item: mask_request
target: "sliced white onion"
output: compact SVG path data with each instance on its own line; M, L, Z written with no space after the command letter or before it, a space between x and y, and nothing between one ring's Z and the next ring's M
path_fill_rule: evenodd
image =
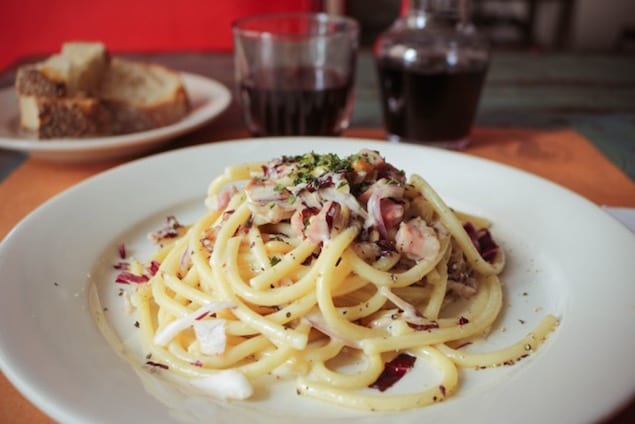
M227 339L225 330L226 330L225 320L221 319L206 319L204 320L196 320L193 324L194 331L202 353L208 355L215 355L224 353Z
M245 375L240 371L232 369L227 370L221 370L211 375L201 378L191 380L191 384L195 387L211 395L216 398L225 399L245 400L253 395L253 387Z
M237 306L231 301L219 301L217 302L211 302L201 307L197 310L180 318L174 320L158 331L156 332L153 340L156 345L163 346L167 345L177 334L193 325L198 318L205 314L213 314L227 309L231 309Z

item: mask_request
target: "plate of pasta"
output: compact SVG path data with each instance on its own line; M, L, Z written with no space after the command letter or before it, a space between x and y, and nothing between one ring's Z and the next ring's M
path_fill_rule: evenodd
M186 422L217 421L278 423L311 422L452 422L467 418L480 422L573 422L602 420L627 401L635 389L630 353L635 347L630 324L635 319L632 253L635 249L635 236L595 205L562 187L518 170L467 155L425 147L364 140L301 137L233 141L177 150L132 162L96 176L55 197L24 219L1 243L0 257L5 305L0 311L1 322L20 322L19 326L0 326L0 366L15 386L53 419L63 422Z

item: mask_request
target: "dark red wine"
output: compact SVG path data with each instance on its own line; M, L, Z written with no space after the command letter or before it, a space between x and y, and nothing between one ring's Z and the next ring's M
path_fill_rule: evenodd
M425 141L439 143L466 140L472 126L477 108L480 94L487 68L449 72L430 72L408 69L386 62L378 64L384 119L387 131L393 138L411 141Z
M352 77L341 74L331 69L304 67L298 68L282 68L262 69L241 82L240 87L240 100L242 104L243 115L247 125L252 134L259 136L288 135L337 135L347 126L351 103Z

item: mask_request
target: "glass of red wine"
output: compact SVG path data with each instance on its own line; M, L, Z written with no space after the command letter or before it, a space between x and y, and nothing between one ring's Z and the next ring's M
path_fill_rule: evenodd
M236 89L245 124L253 136L314 135L337 136L348 127L353 104L353 92L359 32L359 24L353 18L316 13L286 13L254 16L239 19L232 24L234 42Z

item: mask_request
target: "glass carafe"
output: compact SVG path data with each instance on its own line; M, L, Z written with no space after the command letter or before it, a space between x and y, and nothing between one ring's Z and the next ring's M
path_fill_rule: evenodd
M469 137L478 106L481 91L489 64L489 49L486 40L478 34L469 20L469 0L402 0L402 13L392 26L379 36L373 49L378 72L385 126L390 140L422 143L457 149L465 147L469 142Z

